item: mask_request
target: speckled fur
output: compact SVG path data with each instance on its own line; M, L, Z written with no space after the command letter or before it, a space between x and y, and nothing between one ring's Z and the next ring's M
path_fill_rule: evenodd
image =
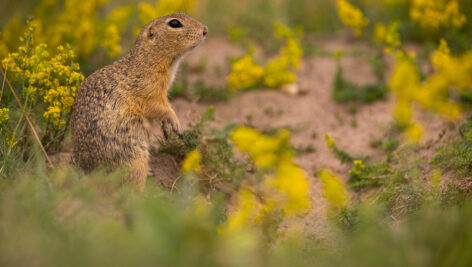
M167 95L167 90L171 85L180 61L185 53L197 46L204 40L208 28L186 14L175 14L156 19L144 26L134 46L127 55L107 66L98 70L85 79L84 83L77 92L71 122L74 151L74 160L86 173L102 165L110 170L118 168L129 168L129 180L138 184L140 188L144 188L145 180L148 170L149 150L149 138L151 134L152 125L155 120L162 120L163 130L166 135L172 130L178 134L182 132L178 118L168 102ZM183 28L171 28L167 23L173 19L177 19L183 24Z

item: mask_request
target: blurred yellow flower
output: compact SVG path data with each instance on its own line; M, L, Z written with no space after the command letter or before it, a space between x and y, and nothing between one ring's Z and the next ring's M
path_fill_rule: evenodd
M197 172L201 171L200 163L201 161L201 155L197 149L193 150L187 154L182 164L182 170L184 173L193 172Z
M333 172L327 169L323 169L318 172L318 176L322 182L323 188L323 194L330 204L332 208L339 209L347 206L349 197L349 194L340 178L336 176Z
M240 150L249 154L259 168L268 168L273 167L276 165L278 157L282 155L279 153L286 154L287 147L289 136L290 136L287 130L281 130L276 137L266 136L249 127L239 126L231 134L230 138L238 148ZM291 152L287 152L291 155Z
M360 36L362 33L362 29L369 24L369 19L365 17L363 13L356 7L351 4L345 0L337 0L337 9L338 15L342 22L347 26L352 28L357 36Z
M242 58L233 63L231 72L227 79L229 86L230 91L233 91L237 89L243 89L241 90L247 89L253 86L258 83L264 74L264 68L259 66L254 63L252 56L248 54Z
M411 142L416 143L420 141L423 135L424 131L423 127L418 123L411 123L407 129L408 140Z
M264 74L264 85L269 86L267 87L273 88L280 87L281 85L294 83L296 80L296 74L286 69L289 65L289 61L288 57L281 56L275 58L268 62Z
M227 226L229 231L240 230L248 226L248 225L255 224L255 220L259 213L260 209L259 207L260 205L256 198L254 194L246 190L241 190L236 197L236 200L234 204L235 208L230 214L227 221Z
M255 64L254 60L250 54L233 63L231 72L227 79L231 91L238 89L242 89L242 90L250 88L262 80L264 85L271 88L279 88L284 85L294 83L296 80L296 75L295 71L298 70L303 52L301 48L300 42L297 36L300 34L280 23L274 23L274 31L279 38L284 38L286 42L285 46L281 47L279 51L279 55L271 59L264 68Z
M5 122L9 120L9 108L0 108L0 125L1 125Z
M466 17L460 12L459 4L457 0L412 0L412 6L410 10L410 15L412 19L418 23L423 27L436 29L442 27L446 27L451 26L460 27L466 23L467 21Z
M243 189L238 192L234 205L234 209L230 214L227 225L228 229L244 228L248 227L253 228L259 228L261 231L270 235L277 231L279 222L287 215L292 216L306 211L310 207L309 187L309 183L305 173L300 167L293 163L293 152L289 143L290 133L286 130L282 130L278 132L277 136L272 137L263 135L253 129L248 127L240 126L234 130L230 137L238 149L248 154L255 163L259 167L264 171L263 180L255 187L256 193Z
M276 169L277 174L276 178L272 180L267 181L274 186L277 190L283 194L282 202L279 206L284 206L284 210L289 216L306 210L310 207L309 188L308 180L303 170L298 166L287 160L286 160L279 163Z
M34 18L32 22L37 30L34 33L34 40L39 43L45 43L52 53L57 46L68 42L74 49L79 58L84 58L89 56L96 51L100 45L105 48L108 55L115 57L121 52L120 43L121 38L120 35L130 17L134 11L132 7L122 7L116 8L107 16L103 16L103 12L108 0L49 0L40 2L33 11ZM0 38L0 58L4 57L18 46L18 37L25 29L19 17L15 16L9 21L7 25L2 31Z
M387 52L391 52L395 49L401 46L401 43L400 36L397 30L399 24L397 23L393 23L388 26L389 27L386 26L382 23L378 23L375 25L374 32L374 36L376 41L384 45L385 47L385 51Z
M429 109L446 116L451 119L456 119L462 115L461 107L450 98L449 90L469 90L472 85L472 50L459 57L454 57L450 55L450 50L445 40L441 40L439 46L431 55L431 61L436 71L421 82L418 68L412 58L401 52L397 53L395 66L390 81L390 87L396 96L397 102L394 113L396 121L401 125L406 127L407 135L412 142L418 142L422 135L424 130L420 123L414 121L414 116L412 106L413 103L418 103L423 107Z

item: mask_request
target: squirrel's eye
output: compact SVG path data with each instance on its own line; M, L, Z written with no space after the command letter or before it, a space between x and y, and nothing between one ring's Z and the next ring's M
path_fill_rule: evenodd
M169 20L168 24L170 27L175 28L179 28L183 27L182 23L178 20L176 19L174 19L170 21Z

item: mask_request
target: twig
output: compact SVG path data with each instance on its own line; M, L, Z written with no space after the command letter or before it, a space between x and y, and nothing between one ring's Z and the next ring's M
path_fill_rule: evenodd
M3 97L3 93L5 85L5 79L3 79L1 92L0 93L0 103L2 98ZM7 71L6 69L5 74Z
M175 186L177 182L181 177L182 176L178 176L174 181L171 187L170 194L171 196L173 193L173 191Z
M22 111L24 117L31 129L35 138L39 145L45 157L50 168L53 168L54 166L47 153L39 138L39 137L36 131L27 114L25 113L24 108L6 76L6 75L2 67L0 67L0 72L2 73L3 77L11 91L17 103Z

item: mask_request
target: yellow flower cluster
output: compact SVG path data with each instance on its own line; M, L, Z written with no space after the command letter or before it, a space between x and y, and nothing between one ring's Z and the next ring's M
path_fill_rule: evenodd
M278 132L277 136L273 137L264 135L249 127L238 127L231 135L231 139L240 150L248 154L258 167L263 169L270 168L276 165L278 160L282 157L291 158L293 153L288 147L289 133L287 130L282 130Z
M274 25L276 36L280 38L284 38L286 41L286 45L280 49L280 55L269 61L265 69L264 78L264 85L273 88L281 87L282 85L294 83L296 80L296 76L295 71L298 70L303 52L301 48L300 42L297 36L300 34L297 34L291 29L280 23L275 23Z
M171 14L180 12L185 13L189 13L193 10L196 0L158 0L154 8L151 4L144 2L140 3L138 7L139 13L139 19L143 25L159 17Z
M438 79L443 80L443 82L446 86L449 85L455 87L459 89L469 89L472 84L472 49L464 53L462 56L458 57L451 56L446 40L441 40L440 44L437 50L433 52L432 58L432 62L437 72L429 79Z
M333 172L327 169L321 169L317 175L321 181L323 186L323 194L330 204L332 208L337 209L343 208L347 206L349 199L349 194L340 178L336 176Z
M33 48L30 48L31 43L26 43L18 48L19 52L11 53L2 61L3 67L13 76L13 80L24 85L23 92L35 103L40 96L43 102L47 105L47 109L43 115L46 120L54 125L55 129L62 129L67 125L71 111L74 102L75 92L82 82L84 78L79 72L79 65L73 62L75 55L69 45L57 47L57 54L52 58L46 50L47 44L41 44ZM22 40L31 40L31 31L24 36L28 36Z
M397 30L399 25L398 23L391 23L388 27L386 26L382 23L378 23L375 25L374 32L374 36L376 41L385 46L385 51L387 52L391 52L401 46L401 43L400 36Z
M34 38L38 43L43 43L47 44L49 48L55 48L64 43L70 43L79 57L84 58L95 52L99 45L103 46L109 56L116 56L121 53L120 42L120 34L133 12L133 8L119 8L103 19L101 14L108 0L47 0L40 3L33 12L34 16L34 22L37 26ZM4 57L9 52L13 50L18 46L17 42L19 34L24 31L19 17L13 17L2 31L2 35L0 41L0 57Z
M201 159L201 155L197 149L193 150L187 154L182 164L182 169L183 173L195 172L199 172L201 170L200 165Z
M410 128L415 130L409 134L410 141L417 142L421 138L420 134L422 131L421 125L413 120L412 104L416 99L416 91L420 84L420 76L416 65L411 58L398 51L396 58L396 63L391 77L389 86L396 97L396 104L394 112L394 116L398 124L406 128L408 133L410 133Z
M290 133L286 130L282 130L278 132L277 136L273 137L264 136L252 128L242 126L235 129L232 133L230 137L238 149L248 154L258 167L264 170L263 181L261 181L256 189L257 193L242 188L238 193L234 205L234 209L229 216L227 226L230 230L239 229L243 229L247 227L268 227L267 222L275 218L279 218L279 222L285 215L292 215L299 214L306 211L310 205L308 179L302 169L293 162L293 153L289 143ZM260 229L264 231L268 229Z
M436 70L437 71L424 80L420 82L420 76L416 65L411 58L399 53L396 58L396 64L390 82L390 86L397 98L397 104L395 110L395 116L398 123L407 127L407 133L413 141L418 141L423 132L421 125L414 121L411 105L414 101L418 103L423 107L444 115L451 119L457 119L461 114L461 110L459 106L449 98L449 90L470 90L472 83L472 50L467 52L459 57L454 57L450 55L450 51L445 40L441 40L440 44L437 50L432 53L431 60Z
M121 37L120 32L126 27L126 23L133 13L133 8L129 7L120 7L113 10L108 16L104 24L104 29L103 38L100 44L106 50L107 54L110 58L114 58L122 54L122 49L120 45Z
M354 160L353 162L353 166L351 170L349 170L349 174L358 175L360 175L365 168L365 166L362 160Z
M442 27L446 27L451 26L460 27L465 24L467 20L465 16L460 12L459 4L457 0L412 0L412 6L410 10L410 15L412 19L418 23L423 27L436 29Z
M249 54L238 60L232 64L232 69L230 74L227 78L227 83L228 81L230 91L233 91L237 89L246 89L250 88L256 84L260 81L264 74L264 68L255 64L252 56Z
M299 35L291 29L279 23L275 23L274 25L276 36L286 40L286 45L281 48L278 56L270 60L267 64L265 68L255 64L251 55L247 55L234 63L233 63L231 72L227 79L230 89L231 90L240 89L242 90L250 88L258 83L262 79L265 86L272 88L278 88L286 84L290 84L296 82L296 76L295 71L298 70L303 52L301 48L300 42L297 37Z
M369 19L365 17L363 13L356 7L351 4L345 0L337 0L337 9L338 15L342 22L347 26L352 28L357 36L360 36L362 33L362 29L369 24Z
M9 108L0 108L0 125L1 125L5 122L9 120Z

